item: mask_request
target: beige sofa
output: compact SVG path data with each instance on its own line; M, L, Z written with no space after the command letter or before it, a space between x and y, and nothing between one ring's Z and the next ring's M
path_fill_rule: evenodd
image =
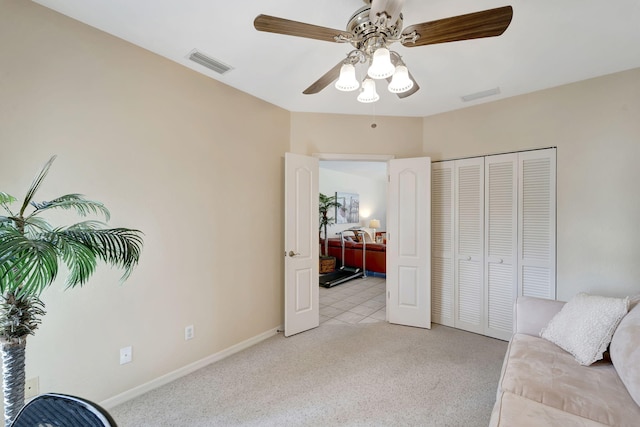
M610 356L589 366L580 365L573 356L551 342L539 337L540 332L563 306L563 302L526 297L520 297L515 304L514 334L509 344L498 386L497 397L490 421L490 427L526 427L559 426L563 427L628 426L640 426L640 340L640 305L635 305L622 319L614 333L609 352Z

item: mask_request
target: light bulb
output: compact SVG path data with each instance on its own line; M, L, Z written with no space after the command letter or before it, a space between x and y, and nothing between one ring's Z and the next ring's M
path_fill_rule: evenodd
M379 48L374 52L372 61L371 65L368 70L368 74L370 78L377 79L384 79L393 75L395 68L390 59L390 53L388 49L384 48Z
M335 88L341 91L353 91L359 88L359 83L356 78L355 73L355 69L354 65L350 64L343 64L340 71L340 75L339 79L335 82Z
M397 66L391 82L388 86L388 90L393 93L402 93L408 91L412 88L414 84L413 80L410 79L409 74L407 67L403 65Z
M371 79L365 79L362 85L362 92L358 95L357 100L363 103L371 103L375 102L379 100L379 96L376 91L375 81Z

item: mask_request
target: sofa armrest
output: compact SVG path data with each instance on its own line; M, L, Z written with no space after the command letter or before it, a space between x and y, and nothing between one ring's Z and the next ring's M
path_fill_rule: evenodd
M566 302L525 296L517 298L514 308L514 333L521 333L534 336L539 336L541 329L545 327L555 314L561 310Z

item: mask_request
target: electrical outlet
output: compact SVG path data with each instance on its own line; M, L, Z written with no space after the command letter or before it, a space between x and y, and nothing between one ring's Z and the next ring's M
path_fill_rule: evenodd
M195 334L194 327L193 325L188 325L190 326L185 327L185 340L190 340L194 338Z
M120 363L121 365L126 364L132 362L132 348L133 347L129 346L120 349Z
M39 377L35 377L33 378L27 379L25 383L25 399L30 399L38 395L39 393Z

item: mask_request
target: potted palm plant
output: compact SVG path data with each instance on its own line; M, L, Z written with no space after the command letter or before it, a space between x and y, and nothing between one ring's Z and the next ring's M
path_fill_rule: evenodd
M143 244L141 231L124 228L107 228L105 223L92 220L83 221L70 226L53 227L42 215L53 210L73 210L82 217L92 214L102 215L107 222L111 214L102 203L89 200L78 194L69 194L44 202L33 202L34 195L40 187L56 157L54 156L45 165L33 182L17 211L11 207L18 200L8 193L0 192L0 302L0 348L2 356L5 425L9 426L24 404L26 339L28 335L33 335L45 313L40 294L55 281L60 261L68 268L67 288L84 285L95 270L98 261L123 269L122 281L127 279L138 262Z
M320 257L320 273L324 273L332 271L335 269L335 257L330 257L328 254L328 243L327 226L331 225L335 223L335 219L333 216L329 216L329 211L335 211L336 207L341 207L341 204L337 200L336 196L327 196L320 192L319 197L319 237L321 237L320 233L324 232L324 241L323 250Z

